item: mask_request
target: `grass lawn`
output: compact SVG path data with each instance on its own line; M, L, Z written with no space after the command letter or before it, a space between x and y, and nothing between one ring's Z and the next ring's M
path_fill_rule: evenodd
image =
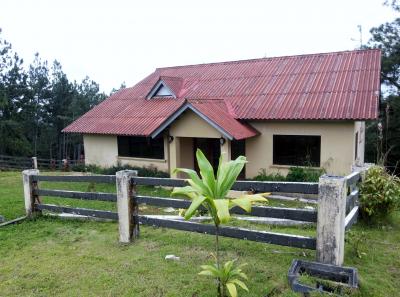
M35 220L25 221L21 224L0 227L0 296L149 296L215 297L216 290L210 279L197 275L201 264L213 262L210 255L214 250L214 240L212 236L172 230L142 226L140 239L129 245L119 245L118 240L118 225L114 222L103 222L66 220L44 216ZM396 212L388 222L378 227L372 227L359 223L353 227L350 242L346 244L345 265L358 268L360 277L361 288L351 296L398 296L400 289L400 212ZM287 272L293 258L312 260L316 257L314 251L291 248L226 238L221 238L222 255L225 260L239 258L239 263L249 263L245 270L249 277L248 285L250 289L249 293L241 291L239 296L299 296L291 291L287 283ZM22 216L24 211L21 176L20 172L0 172L0 214L10 219ZM69 199L45 198L44 203L50 203L109 210L115 210L115 203L95 201L84 201ZM272 227L256 225L258 229L314 236L315 227ZM41 182L40 188L72 189L85 191L93 187L87 184L63 183L49 183ZM170 191L141 186L138 191L142 194L168 196ZM140 212L151 214L162 213L162 209L143 205ZM111 185L95 184L95 191L115 192L115 188ZM180 257L180 261L167 261L163 258L168 254L174 254ZM357 258L357 252L364 253L361 258ZM256 227L247 222L245 227ZM234 226L242 223L233 222Z

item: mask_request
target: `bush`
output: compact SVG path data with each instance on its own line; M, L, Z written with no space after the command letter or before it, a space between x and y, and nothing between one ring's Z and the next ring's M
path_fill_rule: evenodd
M360 204L362 217L367 219L385 217L391 212L399 207L400 203L400 179L397 177L388 173L384 167L378 166L372 166L367 172L364 180L360 186Z
M89 165L85 166L77 165L71 168L71 170L76 171L85 172L89 172L97 174L111 175L115 175L116 171L127 170L138 170L138 176L145 177L151 177L168 178L169 174L163 171L159 171L156 167L138 167L134 166L117 164L117 165L110 167L103 168L95 165Z
M260 170L258 175L251 180L260 181L280 181L303 182L318 182L320 176L324 174L323 170L304 167L291 167L286 177L278 173L267 174L265 169Z
M258 181L285 181L286 179L284 176L279 173L267 174L265 169L261 169L259 172L259 174L253 178L253 180Z
M316 169L305 167L291 167L286 177L286 181L297 182L318 182L320 176L324 174L324 171L320 169Z

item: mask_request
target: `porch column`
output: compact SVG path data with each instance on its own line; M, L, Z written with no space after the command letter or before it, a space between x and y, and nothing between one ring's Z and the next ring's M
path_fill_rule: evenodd
M169 150L170 168L170 172L171 178L177 178L177 174L172 172L177 168L180 167L180 154L181 156L180 147L180 138L178 137L174 137L174 139L169 144Z
M231 159L231 141L227 139L223 138L225 139L225 143L224 144L221 140L220 145L221 153L223 157L223 161L226 162L230 161Z

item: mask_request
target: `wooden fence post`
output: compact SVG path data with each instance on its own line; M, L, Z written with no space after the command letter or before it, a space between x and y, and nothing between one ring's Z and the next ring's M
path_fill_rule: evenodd
M137 171L126 170L116 172L117 201L118 216L119 228L119 241L122 243L130 243L131 241L136 239L139 235L138 208L138 204L136 200L136 191L135 187L132 182L132 177L137 176Z
M37 157L32 157L32 161L33 169L38 169Z
M346 211L347 186L345 177L323 175L319 179L318 215L317 228L316 251L317 261L323 263L331 264L341 266L344 260L345 221Z
M33 217L33 216L36 211L35 212L34 207L35 201L39 198L33 194L33 190L38 188L37 187L37 182L33 182L32 180L32 176L35 175L39 175L39 170L35 169L27 169L29 170L25 170L22 172L23 178L23 186L24 194L25 206L26 216L29 217Z

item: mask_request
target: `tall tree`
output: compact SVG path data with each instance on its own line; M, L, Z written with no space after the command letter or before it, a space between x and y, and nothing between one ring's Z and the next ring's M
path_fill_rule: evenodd
M0 140L0 154L22 154L22 155L30 153L30 148L29 143L24 133L22 124L21 123L23 120L21 111L24 109L24 103L26 95L26 82L27 76L23 68L23 61L12 49L12 45L5 40L4 40L0 34Z
M47 61L42 61L37 52L33 62L29 67L28 76L28 85L29 95L24 113L25 117L24 122L26 131L29 131L30 138L33 148L33 155L38 155L38 144L41 134L41 130L45 128L45 111L43 107L48 104L51 96L51 89L48 65Z
M397 162L400 160L400 18L397 18L391 22L388 22L370 30L372 37L369 42L368 47L378 48L382 50L381 79L383 92L381 98L381 110L380 123L369 123L367 131L367 140L366 157L368 161L380 161L379 159L383 158L390 170L399 170ZM385 5L391 6L394 10L400 12L400 5L398 0L386 1Z

